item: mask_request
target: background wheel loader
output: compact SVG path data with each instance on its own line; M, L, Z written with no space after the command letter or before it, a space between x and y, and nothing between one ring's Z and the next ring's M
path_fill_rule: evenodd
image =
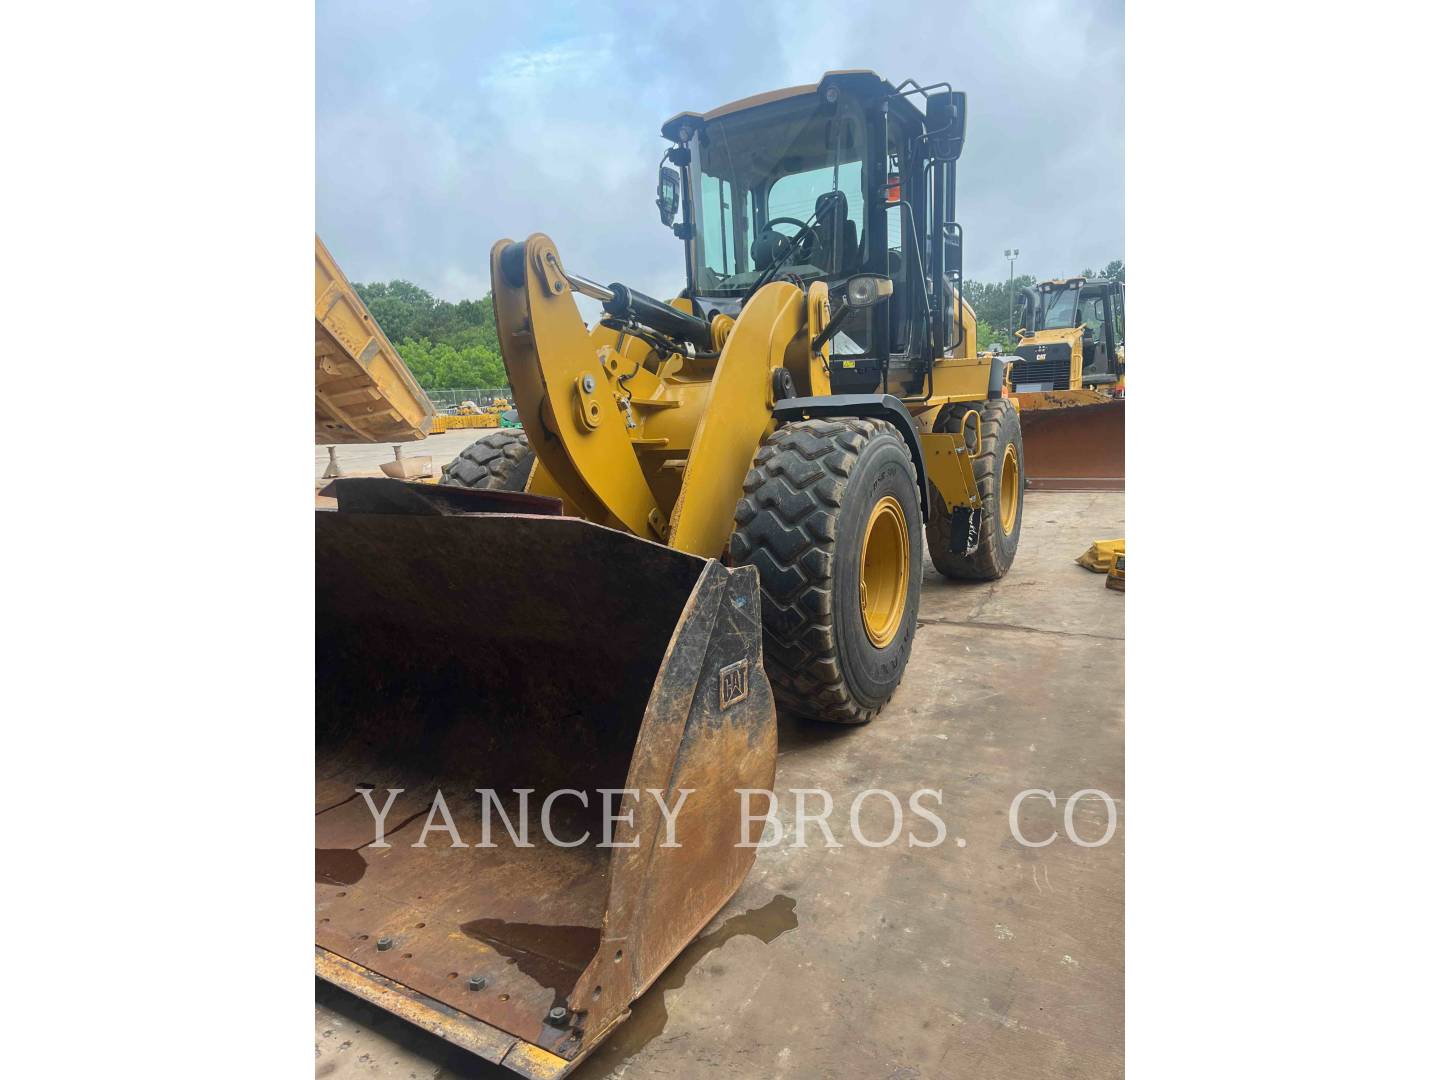
M965 133L965 98L947 85L890 84L871 72L834 72L819 82L669 119L657 193L660 216L683 246L686 288L670 302L573 274L548 236L498 241L490 255L497 330L521 427L488 433L446 468L441 486L359 479L334 483L338 512L317 514L319 726L317 969L323 976L527 1076L562 1076L628 1015L628 1007L736 890L752 862L738 791L774 783L776 701L802 715L850 725L874 718L902 679L916 629L924 531L935 567L952 578L996 579L1009 569L1020 537L1025 465L1018 414L1005 392L1003 366L976 352L974 312L959 298L961 232L954 220L955 172ZM569 837L602 829L599 792L621 789L616 840L634 847L411 847L437 789L517 791L504 805L520 821L564 795ZM360 790L398 792L388 849L366 847L376 826ZM465 595L485 598L476 616L435 635L432 610ZM661 843L663 814L685 788L676 847ZM483 796L454 815L466 840L481 826ZM587 328L575 295L599 301L603 316Z
M1058 490L1124 490L1124 284L1117 281L1079 277L1044 282L1022 290L1018 355L1009 373L1022 413L1028 459L1027 481L1031 488Z

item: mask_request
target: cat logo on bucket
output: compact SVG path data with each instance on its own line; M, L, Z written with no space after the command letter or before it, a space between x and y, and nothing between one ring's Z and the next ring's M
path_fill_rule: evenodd
M721 711L745 699L748 695L748 663L743 659L721 669L718 676L720 705Z

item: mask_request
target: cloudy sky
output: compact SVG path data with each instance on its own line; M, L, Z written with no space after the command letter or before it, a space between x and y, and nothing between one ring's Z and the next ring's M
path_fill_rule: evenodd
M958 217L965 230L966 276L998 281L1006 274L1005 247L1022 250L1015 270L1048 277L1096 268L1124 254L1123 3L1118 0L952 0L842 4L795 0L707 5L537 0L504 4L479 0L319 0L317 7L317 230L353 281L406 278L449 300L480 296L489 288L488 251L496 239L544 231L553 237L570 271L668 296L683 286L680 244L659 224L654 205L655 170L666 145L659 124L680 110L702 111L768 89L813 82L830 69L869 68L892 80L947 81L968 93L969 126L959 170Z

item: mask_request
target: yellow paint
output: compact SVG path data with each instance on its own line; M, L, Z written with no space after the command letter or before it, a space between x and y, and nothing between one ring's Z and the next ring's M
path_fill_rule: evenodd
M422 439L431 429L433 406L318 236L315 240L315 347L316 445L412 441Z
M1023 393L1018 395L1021 409L1042 410L1104 403L1124 397L1124 377L1123 372L1115 383L1101 386L1083 386L1083 340L1084 326L1028 331L1019 338L1019 345L1045 347L1062 345L1069 348L1071 361L1068 383L1073 389ZM1066 287L1076 282L1085 283L1088 279L1078 276L1038 283ZM1123 371L1125 360L1124 344L1116 346L1115 360Z
M785 368L801 397L830 395L828 346L816 357L809 346L831 316L827 286L816 281L803 292L788 281L771 282L752 297L737 317L719 316L711 324L719 356L660 355L644 340L598 324L586 329L553 242L537 233L523 243L525 283L511 286L499 263L510 241L497 243L491 257L497 328L517 411L537 457L527 491L561 497L566 511L707 557L721 556L733 530L735 509L759 445L774 428L774 369ZM971 455L950 435L929 432L941 404L986 398L990 358L976 354L975 317L970 305L956 301L964 333L961 345L935 363L934 395L904 402L922 428L927 469L948 508L979 505ZM671 306L694 312L690 300L674 299Z
M955 299L956 317L963 329L960 355L964 358L974 359L978 354L978 323L974 310L967 301L963 301L957 292Z
M1078 564L1094 572L1107 574L1114 565L1117 556L1123 556L1125 552L1125 542L1123 538L1096 541L1080 556L1075 560Z
M826 342L817 356L808 346L808 342L818 336L827 324L832 313L829 301L829 287L824 281L817 281L810 284L807 296L807 324L805 335L807 346L805 352L805 380L796 379L797 393L803 396L824 396L832 393L828 367L831 355L831 342Z
M1050 329L1035 331L1020 339L1020 344L1026 346L1036 346L1043 348L1054 345L1063 345L1070 349L1071 364L1068 384L1075 387L1080 387L1083 364L1083 352L1082 347L1083 327L1074 327Z
M607 364L602 350L597 350L575 304L552 241L538 232L525 241L525 284L518 288L508 283L499 262L509 241L498 242L491 254L492 286L501 348L519 414L537 457L564 495L591 520L618 524L639 536L654 536L652 523L659 511L632 447L616 384L615 366Z
M439 1007L432 999L380 974L317 945L315 949L315 972L316 976L449 1042L489 1061L509 1061L517 1046L528 1046L508 1033L481 1020L449 1008ZM561 1072L537 1072L524 1075L548 1077L559 1076ZM544 1050L538 1051L555 1061L562 1061ZM542 1066L548 1064L544 1059L539 1059Z
M940 404L970 401L982 401L987 397L990 368L988 361L972 358L968 359L937 359L934 368L934 392L928 400L920 403L920 407L927 409Z
M894 497L887 495L875 504L868 520L862 546L859 582L861 614L867 636L876 648L883 648L889 645L900 628L907 603L910 571L909 533L903 509Z
M1115 399L1107 387L1098 388L1091 387L1065 391L1032 391L1013 395L1018 406L1027 410L1046 410L1108 403Z
M678 497L670 518L668 541L671 546L700 555L715 556L722 551L733 528L735 507L742 493L744 479L760 443L773 426L768 389L772 368L783 366L788 346L805 327L803 296L798 288L787 282L773 282L760 289L743 308L715 366L708 402L700 417Z
M962 436L941 432L925 432L920 437L927 476L939 493L944 504L943 511L948 512L960 507L973 508L980 506L980 497L971 459L966 450ZM941 507L931 507L931 514L942 512Z
M451 430L470 429L491 429L499 426L499 414L483 413L466 415L438 414L432 420L430 430L432 434Z
M976 340L978 332L976 317L970 304L956 296L956 313L963 328L962 340L956 349L936 359L933 371L933 392L929 398L919 404L919 410L928 410L942 404L984 400L988 393L990 362L978 353Z
M564 514L571 516L584 516L576 505L556 482L546 469L543 462L537 457L533 465L525 490L530 493L558 498L562 501Z
M532 1080L557 1080L571 1068L571 1062L533 1044L523 1041L517 1041L506 1056L502 1064L508 1069Z
M1021 482L1017 452L1013 444L1007 444L1003 461L1000 489L1000 522L1003 533L1008 536L1013 532L1017 521L1020 496Z

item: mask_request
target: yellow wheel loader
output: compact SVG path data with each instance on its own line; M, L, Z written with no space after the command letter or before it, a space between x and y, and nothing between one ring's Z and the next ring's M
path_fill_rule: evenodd
M1124 490L1124 283L1113 280L1076 277L1045 282L1022 290L1019 341L1010 375L1023 419L1028 459L1027 482L1031 488L1058 490Z
M628 1007L735 892L752 863L759 822L743 815L751 793L774 783L776 703L807 717L852 725L873 719L901 681L916 632L924 533L934 565L949 577L984 580L1004 575L1017 551L1024 502L1024 447L1002 367L977 352L975 315L959 295L962 233L955 222L956 164L965 136L965 97L946 84L889 83L871 72L830 72L818 82L667 120L656 203L684 258L685 288L669 302L572 272L547 235L497 242L490 255L498 334L521 427L487 434L446 468L441 486L362 478L333 484L339 510L317 516L318 650L317 971L329 979L526 1076L563 1076L628 1015ZM438 631L432 611L466 596L484 597L475 614ZM576 295L596 301L602 314L587 327ZM550 842L514 844L526 821ZM567 812L552 842L544 816L560 806ZM396 802L382 825L373 810L393 791Z

